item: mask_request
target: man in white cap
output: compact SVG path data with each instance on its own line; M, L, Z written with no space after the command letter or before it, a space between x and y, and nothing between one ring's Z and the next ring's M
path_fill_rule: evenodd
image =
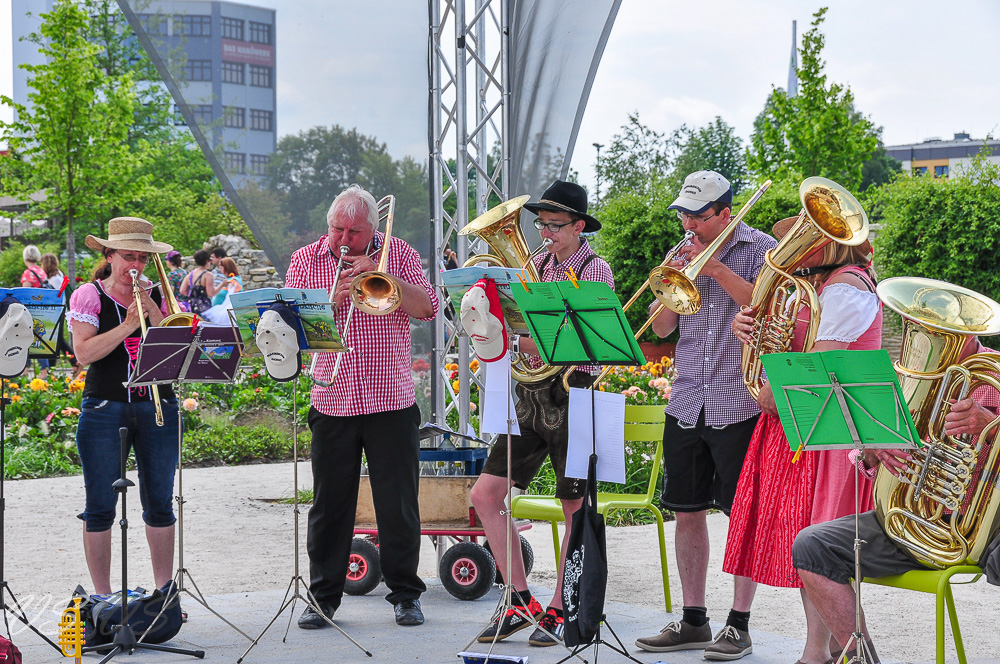
M703 300L699 312L683 317L665 307L651 325L657 336L666 337L679 327L680 337L676 347L675 366L677 370L664 428L664 475L661 506L676 513L675 548L684 601L683 620L669 623L658 635L637 639L636 646L653 653L704 648L706 660L736 660L753 651L748 629L749 613L756 584L743 576L736 579L733 606L724 629L713 638L705 601L709 545L706 515L708 509L720 509L729 515L746 452L760 411L742 380L740 343L733 334L730 326L741 305L749 305L754 285L767 251L777 244L773 238L740 222L694 281ZM689 243L670 265L680 269L725 231L731 220L733 191L727 179L713 170L690 173L672 206L683 228L694 233ZM651 316L658 304L655 300L650 307Z
M418 506L419 454L418 429L421 419L411 374L410 319L431 320L439 310L438 296L424 274L419 254L401 238L390 238L386 270L399 282L401 303L393 312L375 317L361 310L355 311L348 329L345 325L351 305L348 295L353 277L374 270L386 236L378 231L378 208L372 194L353 184L336 197L327 214L329 234L293 253L286 277L286 287L331 289L343 246L345 267L333 296L337 326L351 351L344 353L334 380L334 354L320 353L313 375L317 382L312 388L309 424L312 434L311 456L315 497L309 513L307 546L310 562L310 589L323 614L308 606L297 623L301 629L323 628L341 603L352 543L362 454L366 456L379 537L382 572L398 625L421 625L424 620L418 597L427 589L417 572L420 547L420 522Z

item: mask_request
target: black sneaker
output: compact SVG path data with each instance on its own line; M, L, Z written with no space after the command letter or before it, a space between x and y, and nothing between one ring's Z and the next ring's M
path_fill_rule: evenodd
M500 641L532 624L523 614L529 613L537 620L543 613L543 609L538 601L533 596L527 606L515 605L508 609L502 619L498 617L477 639L478 642L485 643Z
M322 601L317 601L323 612L323 614L317 612L311 604L307 606L305 610L296 623L300 629L318 629L329 626L329 622L325 618L332 619L336 609L333 605Z
M544 647L556 645L563 642L563 636L565 628L565 622L563 617L558 615L556 609L550 607L539 621L539 627L535 629L529 638L529 644L533 646Z

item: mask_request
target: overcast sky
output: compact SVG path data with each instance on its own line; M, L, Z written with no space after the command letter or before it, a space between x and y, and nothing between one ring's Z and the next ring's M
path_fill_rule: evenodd
M745 140L772 87L786 84L791 45L791 21L797 19L799 36L808 29L812 13L824 3L798 0L703 0L699 2L624 0L594 84L572 162L585 185L593 186L594 142L608 143L634 110L655 130L668 133L683 123L699 127L719 115ZM828 0L825 58L828 80L848 84L856 96L856 107L884 129L883 138L889 146L967 131L975 139L1000 133L1000 3L993 0ZM418 0L372 1L360 4L328 0L248 0L252 4L277 8L278 133L292 133L317 125L340 124L384 140L394 155L426 158L427 6ZM9 21L0 20L0 92L10 94L11 78ZM0 0L0 16L9 17L11 0ZM359 15L368 6L380 9L368 18Z

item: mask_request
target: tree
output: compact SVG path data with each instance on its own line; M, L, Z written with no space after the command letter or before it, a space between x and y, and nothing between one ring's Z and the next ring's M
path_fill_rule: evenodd
M137 105L132 74L124 74L112 84L103 70L96 66L97 46L87 40L85 33L88 17L81 7L70 0L59 0L48 15L43 13L38 42L45 64L20 66L29 72L31 109L16 104L8 97L2 97L3 103L17 108L17 121L2 125L2 133L10 148L20 159L11 159L0 172L4 188L9 194L25 196L43 189L48 196L31 213L52 220L56 229L65 230L69 277L75 277L76 253L75 236L80 224L106 217L108 210L135 196L138 184L131 175L138 161L129 148L127 139Z
M788 173L826 176L854 192L862 183L862 165L874 152L878 144L879 131L869 119L854 109L854 95L848 86L828 82L824 71L825 63L821 57L826 38L820 30L827 8L821 8L814 15L811 29L804 34L799 52L801 65L797 70L799 85L797 94L790 98L784 90L773 88L762 112L755 120L747 162L752 171L762 176L783 176Z
M735 194L739 194L747 183L749 178L742 141L735 133L735 128L725 122L721 117L717 116L712 122L698 129L692 129L684 125L673 133L671 141L677 154L673 160L669 184L675 191L679 191L686 176L691 173L702 170L714 170L728 179L732 186Z
M605 153L596 166L597 178L605 192L604 198L615 198L619 196L634 193L642 194L651 192L657 180L667 174L671 161L671 143L663 135L640 122L638 111L628 114L628 123L622 127L622 131L613 137Z
M862 180L859 191L865 192L871 187L876 187L886 184L897 174L901 172L901 162L889 156L881 142L870 158L862 164Z

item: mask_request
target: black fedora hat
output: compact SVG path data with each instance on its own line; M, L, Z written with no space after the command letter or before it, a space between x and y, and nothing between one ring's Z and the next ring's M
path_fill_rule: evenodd
M579 185L574 183L556 180L542 195L538 202L531 202L524 205L526 209L536 214L541 210L545 210L557 212L567 212L582 218L585 222L584 232L595 232L601 229L601 223L593 217L587 214L588 203L586 191Z

